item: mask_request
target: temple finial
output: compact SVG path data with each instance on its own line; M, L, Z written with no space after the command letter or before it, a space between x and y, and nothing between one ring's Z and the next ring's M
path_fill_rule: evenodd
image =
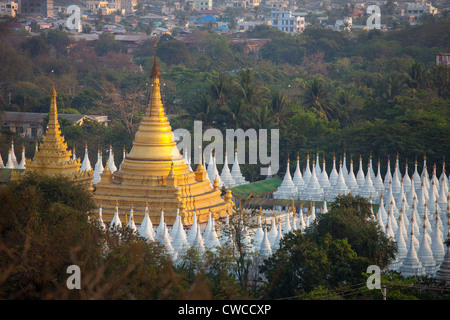
M152 78L156 77L160 77L161 74L157 63L157 45L155 41L154 46L154 62L150 76Z

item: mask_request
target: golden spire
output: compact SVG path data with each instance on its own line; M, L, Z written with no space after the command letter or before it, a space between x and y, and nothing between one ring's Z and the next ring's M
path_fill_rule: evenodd
M154 62L150 76L151 78L151 91L150 100L145 114L136 133L132 148L122 167L127 171L128 163L127 159L136 160L145 160L171 161L178 162L173 165L177 167L184 164L184 159L179 152L177 148L173 132L165 112L161 98L160 77L160 73L156 58L156 43L155 46L155 57Z

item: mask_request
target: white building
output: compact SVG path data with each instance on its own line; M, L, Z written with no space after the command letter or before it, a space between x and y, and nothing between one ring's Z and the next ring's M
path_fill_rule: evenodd
M199 11L206 10L212 10L212 6L213 4L212 0L194 0L194 4L195 10Z
M7 1L3 2L0 2L0 17L3 16L7 16L14 17L18 14L19 8L18 2L16 1Z
M305 22L304 17L298 17L300 16L294 17L291 13L291 11L271 11L271 24L273 28L276 28L281 31L293 34L300 33L304 31L305 27Z

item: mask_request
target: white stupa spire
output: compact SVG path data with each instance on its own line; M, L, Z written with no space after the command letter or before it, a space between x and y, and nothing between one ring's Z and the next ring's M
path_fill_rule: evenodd
M436 215L435 222L434 231L432 234L432 239L431 248L435 261L437 264L441 264L443 260L445 255L445 251L443 239L443 235L440 228L439 224L440 218L439 220L439 215Z
M297 199L298 195L298 191L292 180L290 173L289 159L288 158L287 163L286 172L284 176L283 180L281 184L278 188L273 194L274 199L286 199L293 200Z
M308 152L307 157L306 167L303 173L303 178L305 185L307 185L311 176L310 163L309 158L309 154Z
M364 185L366 181L363 169L362 158L360 154L359 163L359 169L356 178L359 189L360 191ZM368 174L369 176L369 173Z
M356 195L359 191L358 182L357 184L356 178L354 174L353 164L353 160L351 159L350 163L350 167L346 181L346 183L347 187L351 190L352 194Z
M313 168L311 176L305 189L300 198L304 200L306 200L321 201L325 195L323 190L316 176L315 164L313 162Z
M224 163L222 171L220 177L226 189L231 188L236 185L236 183L233 178L231 174L231 172L228 166L228 161L227 154L225 151Z
M390 165L390 159L388 156L387 169L384 179L384 188L386 192L389 190L391 182L392 182L392 177Z
M112 174L113 173L118 170L117 169L117 168L114 161L114 153L111 144L110 145L109 152L108 165Z
M411 179L408 172L408 164L406 161L405 166L405 173L403 177L403 184L405 192L408 192L406 191L410 190L411 184Z
M271 256L272 255L272 251L268 237L267 228L264 228L263 237L260 246L259 251L262 258L267 258Z
M421 176L418 172L418 162L416 159L415 162L413 175L412 177L414 181L416 193L417 192L420 190L421 186Z
M10 147L8 153L7 162L5 168L10 169L15 169L14 162L12 160L12 154L11 149Z
M195 236L193 241L192 242L191 246L199 252L199 254L203 254L205 251L204 240L201 233L200 227L197 225L196 224L195 231ZM191 229L192 231L192 228Z
M85 153L80 170L81 171L88 171L92 170L92 169L88 154L88 148L86 143L85 149Z
M305 189L306 185L303 179L302 174L300 169L299 160L299 156L297 156L297 158L296 169L292 180L294 184L297 189L298 193L300 193Z
M131 230L136 231L137 231L137 228L134 221L134 217L133 212L134 212L133 207L133 205L130 210L130 215L128 223L128 225L127 225Z
M420 276L425 274L425 270L421 263L419 259L413 242L414 236L413 230L411 230L409 241L409 248L406 257L403 261L398 271L405 276Z
M102 230L106 230L106 226L103 220L102 215L102 206L100 206L99 211L98 221L100 229Z
M194 211L193 222L187 236L187 239L190 245L192 246L196 237L197 237L197 229L199 228L198 226L197 219L197 215L196 211Z
M144 218L140 226L139 230L139 234L143 237L149 241L154 241L155 239L155 234L153 229L153 225L149 216L148 211L148 206L146 206L145 211Z
M364 183L360 188L359 191L359 195L363 197L368 198L372 197L372 199L376 199L376 201L379 197L378 193L373 185L370 173L365 176ZM368 172L370 169L370 162L368 166Z
M102 174L104 169L102 159L102 153L100 149L98 152L98 159L96 165L95 163L94 171L93 184L96 184L101 181L101 174Z
M340 163L340 168L339 172L338 177L335 184L328 194L327 196L332 200L333 200L340 195L348 194L349 193L349 189L346 184L344 176L344 171L342 165L342 163Z
M320 175L318 178L319 183L323 190L325 195L329 192L331 188L331 184L328 177L326 170L326 167L325 156L323 156L323 170L322 170Z
M420 242L419 250L417 254L420 261L422 265L425 269L425 272L428 274L434 275L438 268L434 259L433 256L428 237L426 236L428 233L426 230L426 225L424 222L422 236Z
M19 166L19 165L17 161L14 147L14 142L12 139L11 144L11 159L15 169L16 168Z
M238 153L236 148L235 153L235 155L233 164L232 166L231 175L233 178L236 184L237 185L241 185L249 183L245 180L245 179L241 172L239 163L238 158Z
M270 243L271 246L273 247L274 242L275 244L275 239L277 238L278 232L277 226L276 217L272 217L272 224L270 229L268 233L268 239Z
M122 161L119 166L119 171L120 169L122 164L123 164L127 154L125 147L124 145L123 150L123 157Z
M166 225L164 216L164 212L165 211L161 210L160 219L160 221L156 231L156 235L155 240L162 242L164 241L163 237L164 237L166 232L168 232L168 230L166 230ZM170 237L169 233L168 236Z
M338 177L338 173L336 169L336 159L334 155L333 157L333 164L332 169L329 176L329 181L331 186L332 186L333 188L336 183Z
M186 233L183 226L182 220L179 214L179 210L177 211L178 221L177 226L174 235L170 238L172 238L172 245L175 251L177 251L178 257L181 257L185 252L189 245L187 238Z
M261 221L262 217L261 213L257 216L257 225L254 236L253 237L253 245L255 248L259 248L261 244L261 241L263 241L264 233ZM261 211L261 209L259 210Z
M18 169L26 169L26 163L25 150L25 146L22 147L21 160L17 168Z
M373 180L373 185L375 189L378 193L379 194L385 193L384 188L383 179L382 181L380 165L380 160L378 160L377 169L377 174L374 181Z
M112 230L116 228L121 228L122 226L122 224L119 215L118 204L116 204L115 209L115 213L113 218L110 224L110 229Z
M319 154L317 151L315 165L315 169L316 177L319 178L322 170L321 171L319 159Z

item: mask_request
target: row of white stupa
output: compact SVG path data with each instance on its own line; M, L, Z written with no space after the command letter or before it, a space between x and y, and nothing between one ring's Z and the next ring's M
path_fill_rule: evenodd
M446 260L446 264L450 264L450 247L444 246L444 239L450 239L448 214L450 214L450 205L446 208L445 213L437 210L432 214L425 205L424 215L420 215L417 209L419 202L416 198L410 208L404 201L399 211L390 205L386 211L382 197L377 213L372 215L371 219L377 222L384 233L396 243L398 251L396 258L388 268L396 270L407 276L416 276L425 275L436 276L441 264ZM164 246L175 261L180 260L188 248L195 248L201 253L208 249L213 251L223 244L233 245L233 241L229 231L229 221L227 216L225 223L221 228L216 228L214 219L210 216L203 232L194 214L194 223L189 229L184 227L178 215L173 226L169 228L164 221L164 212L161 211L161 222L158 226L154 227L148 214L148 207L142 222L138 228L134 222L133 209L130 210L127 226L149 241L158 241ZM287 233L297 230L303 231L312 224L317 223L317 209L313 201L310 208L301 209L297 214L293 211L285 214L284 221L274 216L264 220L266 222L271 221L271 227L263 226L262 215L258 215L256 229L244 229L242 241L249 253L258 253L263 258L267 258L280 248L280 241ZM122 227L118 206L109 227L111 229ZM324 200L319 215L328 214L327 202ZM102 208L100 208L98 221L102 228L107 228L102 219ZM390 204L396 201L391 197Z
M148 207L146 207L143 222L137 227L134 221L133 208L131 208L127 224L128 227L149 241L157 241L164 245L167 250L174 260L180 259L189 247L197 249L200 253L204 253L207 249L213 251L222 245L234 245L233 236L230 234L228 214L222 227L217 227L210 211L207 224L203 231L201 226L197 221L196 213L195 212L192 226L188 229L182 224L178 212L175 222L171 228L166 225L163 211L161 211L160 223L156 228L153 224L148 214ZM263 219L261 213L257 218L257 228L253 229L245 228L242 237L242 242L249 253L258 253L265 258L273 254L279 247L280 241L286 233L291 232L298 229L303 230L316 221L316 212L314 204L307 213L302 212L297 215L293 214L286 214L284 223L275 215L270 218L272 224L271 228L263 227ZM115 214L109 226L110 230L123 227L121 219L118 206L116 206ZM101 228L106 229L107 227L103 221L102 216L102 208L99 208L99 214L98 221ZM327 205L325 201L320 211L323 214L328 212Z
M26 162L25 153L25 147L23 146L22 148L21 159L20 163L18 163L15 152L14 151L14 143L12 140L8 153L6 164L4 164L3 160L0 153L0 168L15 169L25 169Z
M330 200L334 200L337 196L350 193L368 198L372 197L374 202L379 202L382 194L386 195L391 187L394 197L401 202L401 195L402 191L406 194L409 200L423 189L425 200L429 201L430 194L434 191L435 195L446 209L450 177L446 176L444 163L441 175L438 179L435 165L430 179L425 158L422 173L418 174L417 162L412 176L409 176L407 163L403 176L400 172L398 156L392 175L389 159L387 165L387 170L383 180L381 173L379 160L376 176L373 170L372 160L370 158L366 174L363 170L362 157L359 161L359 169L355 177L352 160L348 171L346 164L346 158L344 154L343 160L339 165L339 173L336 168L336 160L333 158L333 166L329 176L325 169L321 170L319 163L319 155L311 170L308 156L305 170L301 173L298 158L296 170L293 177L291 177L288 160L286 173L280 186L273 194L274 199L287 199L321 201L325 197ZM325 158L322 166L325 168Z
M211 183L216 179L219 181L219 187L225 186L227 188L248 183L242 175L236 152L234 162L232 166L232 170L229 169L227 155L225 154L224 166L221 174L219 174L216 164L215 155L210 154L210 158L207 168L207 177ZM98 150L97 157L97 161L94 167L92 169L87 147L86 145L85 153L80 170L83 171L89 171L93 169L93 184L97 184L101 179L101 175L104 169L102 156L102 152ZM12 142L9 151L6 166L4 164L0 153L0 168L17 169L26 169L25 162L25 149L23 146L21 162L17 162L14 150L14 143ZM118 170L115 164L114 157L114 152L111 146L109 148L109 156L107 161L109 168L112 173ZM189 167L189 171L192 172L191 162L186 151L185 156L185 160ZM75 149L73 149L72 154L73 159L76 159ZM126 156L126 152L124 148L123 153L123 160ZM204 166L206 169L206 164L204 160ZM36 144L36 151L38 147Z

